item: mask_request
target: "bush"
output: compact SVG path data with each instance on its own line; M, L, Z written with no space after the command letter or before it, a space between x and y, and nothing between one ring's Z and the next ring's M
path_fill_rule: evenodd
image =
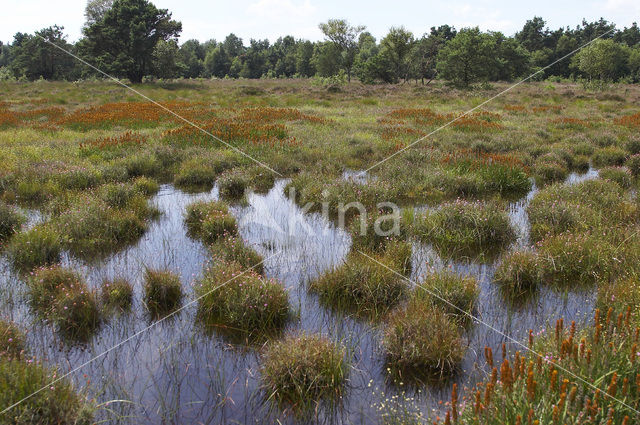
M397 309L390 315L384 335L383 344L389 364L398 369L413 373L423 373L427 371L450 372L456 369L463 357L465 352L462 339L456 323L450 320L447 314L440 309L435 307L429 302L416 298L412 298L407 305Z
M422 217L418 217L413 227L414 234L422 241L433 243L438 249L452 255L473 255L485 250L501 249L505 247L516 239L516 233L512 226L508 216L496 203L488 202L456 200L442 204L440 208L434 211L427 211Z
M119 278L111 280L105 280L102 282L101 297L103 304L110 309L117 309L121 311L126 311L130 309L133 297L133 287L128 281L122 278Z
M620 185L623 189L627 189L631 186L632 182L632 174L629 168L625 167L605 167L599 170L599 176L603 179L612 181Z
M359 253L353 251L341 266L320 276L309 283L309 289L319 295L322 302L327 305L339 309L353 310L360 315L372 317L379 317L399 303L406 294L407 290L407 281L393 272L401 273L403 265L382 254L371 254L375 259L393 270L391 271Z
M496 269L494 279L509 295L516 296L534 292L542 280L541 271L538 262L538 257L534 252L528 251L515 251L502 258Z
M595 151L592 157L592 161L594 165L598 167L611 166L619 166L623 165L627 157L627 153L623 149L616 147L612 146L599 149Z
M8 359L20 359L22 356L26 348L25 335L15 324L1 320L0 321L0 362L5 361Z
M316 335L301 334L288 336L282 340L274 342L268 345L262 359L261 373L262 377L262 383L267 394L274 397L279 403L291 404L299 410L303 410L321 399L337 399L342 395L344 386L348 373L348 365L345 359L345 351L326 338Z
M470 276L462 277L455 273L445 270L428 275L424 282L420 283L413 291L412 297L421 300L429 302L449 315L463 322L467 322L470 318L469 314L473 314L475 310L479 294L479 289L476 278Z
M60 238L57 232L52 229L50 225L38 225L27 231L17 234L10 242L8 249L8 254L15 268L22 272L26 272L38 267L52 264L59 261L62 248Z
M0 201L0 245L20 230L25 221L25 217L19 213L16 209Z
M65 379L60 380L53 385L50 383L59 376L38 363L21 361L16 359L10 360L0 359L0 405L4 408L12 405L18 401L25 400L5 412L0 413L0 423L20 425L38 425L61 424L88 425L93 423L93 407L75 392L71 384ZM44 386L48 390L41 391Z
M217 241L221 237L225 235L233 235L237 234L237 226L235 218L230 214L227 204L219 201L198 201L187 206L185 217L185 221L189 235L192 237L200 240L206 244L211 244Z
M182 295L182 289L180 280L178 276L170 271L146 269L144 279L144 296L147 307L152 316L157 317L165 315L170 313L180 306Z
M264 273L263 257L251 247L246 245L240 237L236 236L228 236L221 240L219 239L209 247L214 259L219 259L226 262L234 262L240 265L245 269L251 268L253 271L261 275Z
M87 339L100 323L100 313L95 296L87 287L83 279L74 271L57 266L37 269L28 281L30 304L39 315L51 321L64 336L76 339Z
M290 315L288 294L282 284L273 279L267 279L236 263L218 262L206 270L203 278L195 290L198 298L198 310L199 316L207 326L215 326L224 334L226 329L231 333L242 332L241 337L247 337L251 339L269 334L282 329Z

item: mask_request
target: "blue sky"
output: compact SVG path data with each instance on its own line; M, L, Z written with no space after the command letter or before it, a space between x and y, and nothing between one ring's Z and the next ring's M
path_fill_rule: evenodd
M640 0L566 1L554 1L542 0L526 2L508 1L475 1L453 0L436 2L415 0L404 2L391 1L303 0L225 0L221 1L191 0L154 0L156 6L169 9L175 18L183 23L181 42L193 37L202 41L213 38L221 41L229 32L234 32L248 42L249 38L268 38L273 41L279 36L290 34L300 38L318 40L322 38L317 24L331 18L345 18L352 23L366 25L368 30L379 39L390 27L403 25L416 35L420 35L431 27L446 23L459 28L466 26L478 26L482 29L501 30L509 36L520 29L525 21L536 15L543 17L551 28L578 25L582 19L595 20L601 17L616 23L619 28L630 25L634 21L640 21ZM29 32L54 24L62 25L72 42L80 37L84 18L83 14L86 0L5 0L0 18L0 40L6 42L11 41L16 31Z

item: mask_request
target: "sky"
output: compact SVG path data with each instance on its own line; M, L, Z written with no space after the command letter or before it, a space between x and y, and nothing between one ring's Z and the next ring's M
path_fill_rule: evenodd
M404 2L371 0L365 1L331 0L152 0L157 7L169 9L175 19L181 21L183 26L180 42L193 38L203 41L210 39L223 40L231 31L242 38L247 45L250 38L276 40L279 36L288 35L315 41L323 38L317 24L332 18L344 18L353 24L364 25L379 40L393 26L403 26L418 36L428 31L430 27L446 24L459 28L478 25L482 30L496 30L511 35L518 31L527 19L537 16L543 17L550 28L573 27L580 24L583 18L592 21L603 17L622 28L640 20L640 0L608 0L598 1L578 0L558 1L542 0L522 2L510 0L472 2L461 0L434 1L414 0ZM3 0L2 14L0 14L0 42L11 42L16 32L30 32L56 24L63 27L69 41L75 41L81 37L86 0Z

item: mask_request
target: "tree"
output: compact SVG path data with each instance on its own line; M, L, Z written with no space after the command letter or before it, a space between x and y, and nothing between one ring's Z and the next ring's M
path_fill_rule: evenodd
M74 58L60 49L67 51L73 50L73 46L67 42L63 33L63 28L55 25L36 32L32 35L17 33L14 37L14 42L11 48L10 68L16 78L24 77L30 80L41 78L48 79L73 79L78 75L79 69Z
M314 48L314 44L309 41L302 41L298 43L296 50L296 73L304 77L308 77L313 76L316 72L316 70L312 60Z
M572 65L576 67L591 80L596 79L603 81L615 81L627 73L628 62L630 54L629 48L625 45L617 43L610 39L605 40L599 39L594 42L590 45L577 52L572 61Z
M89 61L95 62L96 66L106 72L111 73L119 77L126 77L134 83L140 83L142 78L151 68L154 49L160 40L166 41L177 38L182 28L181 23L171 19L171 14L165 9L157 9L153 4L146 0L115 0L112 6L105 14L103 19L89 26L84 29L85 38L82 47L85 55Z
M480 32L479 27L473 28L464 28L457 33L455 37L442 48L438 55L436 67L440 75L454 84L462 87L466 87L475 82L490 79L497 66L495 51L495 41L492 36Z
M245 50L242 39L236 36L236 35L232 33L227 36L222 44L225 51L230 58L234 58L242 54Z
M178 60L181 71L181 75L186 78L196 78L202 76L204 69L204 62L206 51L203 45L197 40L193 39L187 41L181 45L178 54Z
M516 39L506 37L500 32L491 33L494 39L496 47L495 53L497 60L497 67L491 79L505 81L510 81L522 76L530 71L530 54Z
M392 27L389 32L381 41L380 54L386 56L386 61L390 64L393 77L393 82L397 82L401 78L407 80L409 68L408 56L411 50L414 41L413 34L402 27Z
M318 26L327 39L337 46L342 57L341 63L347 74L348 81L350 81L352 69L355 59L358 45L357 42L359 34L365 30L366 26L351 26L345 19L330 19L326 23L322 23Z
M89 0L85 8L85 27L92 25L102 20L109 9L111 9L114 0Z
M525 48L530 52L542 49L546 47L546 41L549 35L548 29L545 29L546 22L541 17L535 16L532 20L527 20L520 32L516 33L515 38Z
M209 51L205 58L204 65L207 76L214 76L218 78L224 78L229 72L231 65L231 61L226 52L223 45L219 45L214 49Z
M160 39L153 52L152 61L152 70L154 75L160 78L167 79L176 78L179 73L179 66L177 62L178 54L179 49L175 40L165 41Z
M323 43L317 43L315 47L312 59L312 63L316 70L318 75L324 77L332 76L337 74L340 72L342 59L339 48L335 43L329 42L325 42Z

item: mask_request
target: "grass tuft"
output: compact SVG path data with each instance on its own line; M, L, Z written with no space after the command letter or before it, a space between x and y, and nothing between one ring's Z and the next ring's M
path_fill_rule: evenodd
M230 213L227 204L220 201L198 201L187 206L185 217L185 221L189 235L194 238L200 240L206 244L210 244L214 243L220 238L226 235L233 235L237 234L237 226L235 218Z
M113 310L117 310L122 312L127 311L131 308L133 297L133 288L130 282L122 278L118 278L111 280L105 280L102 282L101 293L101 298L104 306L108 309Z
M38 225L29 230L17 234L13 237L8 246L8 254L15 268L21 272L27 272L35 268L52 264L58 262L60 258L62 247L60 236L50 225Z
M146 269L144 277L144 298L148 309L153 317L160 317L170 313L180 306L183 294L179 276L174 273L167 270L158 270Z

